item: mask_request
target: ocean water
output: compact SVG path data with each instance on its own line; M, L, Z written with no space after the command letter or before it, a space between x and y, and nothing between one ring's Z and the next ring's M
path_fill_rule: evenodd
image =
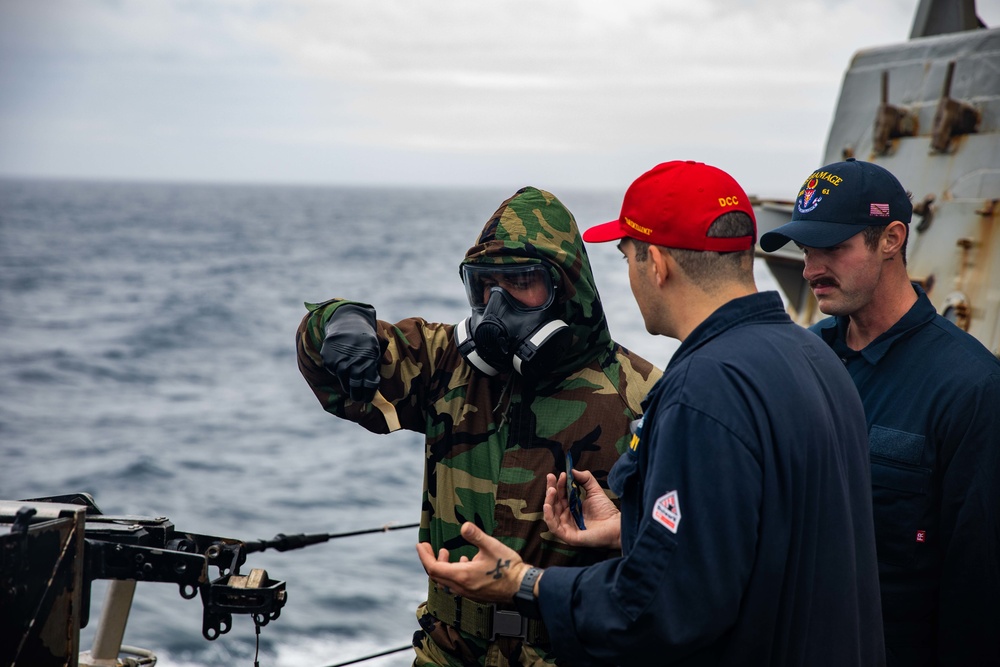
M247 540L268 539L279 533L334 533L419 521L423 440L411 432L379 437L324 413L296 369L293 334L308 302L342 295L375 304L381 318L395 320L416 314L437 321L458 321L468 310L456 266L493 210L514 191L455 191L18 181L0 181L0 498L15 499L81 491L92 494L104 513L167 516L180 530ZM262 665L327 665L407 644L417 627L413 611L425 594L426 579L414 553L415 529L335 540L295 552L251 554L246 567L264 567L272 578L286 581L289 599L279 618L261 630ZM174 584L139 583L124 643L156 651L160 665L252 664L256 636L249 616L235 616L232 630L211 643L201 636L201 602L181 599ZM624 266L610 245L595 271L616 326L652 349L670 347L646 336L628 290ZM557 193L585 226L615 216L619 203L617 194ZM90 625L82 633L82 648L89 649L107 584L94 585ZM406 652L364 663L372 665L409 665L412 657Z
M76 492L90 492L105 514L165 515L182 531L248 540L269 539L280 533L336 533L418 521L423 461L421 436L407 432L378 437L324 412L297 371L293 336L306 302L341 296L374 303L380 318L392 321L413 315L455 323L469 311L456 266L490 215L514 190L427 190L0 180L0 498L8 500ZM251 554L243 571L260 566L287 585L288 601L279 618L261 629L261 665L321 667L407 645L417 627L413 609L425 598L426 578L415 554L415 528L335 540L296 551ZM253 664L256 638L251 617L236 615L230 632L211 642L201 637L201 601L181 599L175 584L140 582L123 643L155 651L161 667ZM612 243L588 249L614 337L662 367L677 343L647 335L628 288L626 266ZM556 192L584 228L618 216L620 192ZM90 625L82 632L81 649L90 649L107 583L94 583ZM412 654L408 651L360 663L376 667L411 665Z

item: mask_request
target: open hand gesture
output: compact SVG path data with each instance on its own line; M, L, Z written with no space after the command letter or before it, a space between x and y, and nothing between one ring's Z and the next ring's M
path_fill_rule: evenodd
M454 594L485 602L502 602L512 600L529 565L525 564L516 552L485 533L473 523L467 522L461 526L461 534L468 542L480 550L471 560L464 555L458 562L449 562L449 551L442 548L435 557L430 543L422 542L417 544L418 554L426 572L433 581Z

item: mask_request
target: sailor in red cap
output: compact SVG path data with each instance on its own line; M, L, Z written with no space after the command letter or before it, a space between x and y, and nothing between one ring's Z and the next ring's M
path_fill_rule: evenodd
M570 511L565 474L551 475L543 512L551 532L572 546L620 546L624 555L583 568L533 567L470 522L462 526L462 535L480 550L473 559L449 564L447 550L417 549L431 578L474 599L513 600L528 614L533 608L546 622L555 655L570 664L799 665L884 665L865 420L860 400L840 360L823 342L790 320L777 293L756 291L753 274L755 223L748 196L728 173L703 163L674 161L660 164L637 179L626 192L619 218L584 232L586 242L616 241L627 261L631 288L648 331L681 340L663 376L643 402L645 416L634 424L632 442L607 479L622 502L619 514L588 470L572 471L585 490L583 529Z

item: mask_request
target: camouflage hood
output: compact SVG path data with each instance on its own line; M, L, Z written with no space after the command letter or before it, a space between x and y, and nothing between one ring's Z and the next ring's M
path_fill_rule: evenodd
M613 345L582 238L572 214L555 196L548 192L531 187L525 187L503 202L484 227L475 245L468 250L462 264L488 265L528 263L542 263L549 267L553 281L557 288L557 308L554 314L568 324L572 333L572 342L555 368L556 373L568 373L598 357Z

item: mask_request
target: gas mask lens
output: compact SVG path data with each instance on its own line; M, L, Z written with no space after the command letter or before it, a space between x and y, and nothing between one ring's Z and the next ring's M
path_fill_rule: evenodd
M499 287L511 297L525 310L544 309L552 303L554 292L550 275L546 267L540 264L500 265L481 266L467 264L462 266L462 277L471 306L475 309L484 309L489 301L491 290L495 287Z

